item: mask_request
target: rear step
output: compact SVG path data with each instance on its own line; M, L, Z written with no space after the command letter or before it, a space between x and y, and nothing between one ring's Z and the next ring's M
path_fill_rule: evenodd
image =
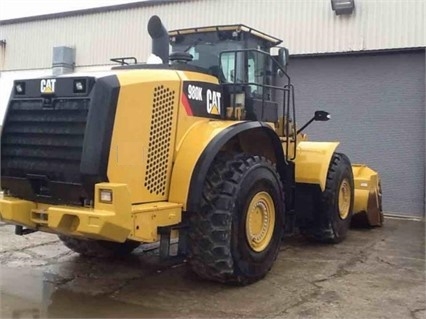
M15 235L17 235L21 236L30 234L38 231L38 230L26 228L22 227L24 226L16 225L15 228Z

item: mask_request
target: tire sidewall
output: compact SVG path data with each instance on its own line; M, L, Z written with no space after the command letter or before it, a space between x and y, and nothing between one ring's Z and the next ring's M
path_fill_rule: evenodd
M237 271L246 277L249 276L255 278L264 275L271 268L273 263L276 258L281 242L281 235L283 228L283 221L284 205L282 189L279 179L273 167L265 162L259 162L249 168L244 174L239 184L239 189L236 193L233 209L234 211L233 216L231 246L234 263ZM256 252L252 250L247 241L246 232L246 221L249 205L254 195L261 191L265 191L271 196L274 203L275 211L275 224L271 240L267 247L261 252Z
M337 241L340 241L345 238L350 226L352 216L353 212L354 198L354 186L352 169L350 164L346 158L342 155L341 162L337 165L334 178L330 181L331 185L330 184L331 194L329 199L327 200L332 202L328 204L328 213L330 222ZM348 216L344 219L341 218L339 212L339 196L341 184L345 179L349 182L351 189L351 198Z

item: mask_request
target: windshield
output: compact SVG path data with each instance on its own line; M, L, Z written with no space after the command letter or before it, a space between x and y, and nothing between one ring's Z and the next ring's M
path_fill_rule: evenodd
M188 44L177 44L173 45L173 52L181 52L185 51L189 53L193 56L193 60L188 63L189 64L203 68L209 71L217 72L216 71L219 67L219 56L222 51L241 49L243 48L242 43L238 41L228 40L216 42L195 41L194 44L188 46Z

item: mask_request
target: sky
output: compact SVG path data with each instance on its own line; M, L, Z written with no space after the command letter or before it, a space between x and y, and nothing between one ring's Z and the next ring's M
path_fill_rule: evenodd
M38 15L83 9L103 6L142 1L140 0L0 0L0 20L4 20Z

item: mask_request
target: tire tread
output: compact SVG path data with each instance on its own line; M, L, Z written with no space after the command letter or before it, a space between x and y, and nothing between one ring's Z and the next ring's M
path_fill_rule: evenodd
M349 159L344 153L334 153L329 167L326 180L327 180L325 189L321 196L321 211L319 212L320 216L320 220L315 223L300 229L301 233L306 237L311 240L324 243L339 243L345 238L346 232L342 234L337 233L332 224L332 219L328 214L327 210L329 209L330 203L334 196L336 196L334 187L336 182L337 176L342 165L345 165L351 168L351 164ZM347 218L351 219L353 205L351 205L349 215ZM352 171L350 168L350 176L352 176ZM350 223L349 221L347 228L349 228ZM352 191L354 191L352 182ZM353 199L353 192L352 194L352 201Z
M236 270L234 256L232 254L230 246L234 204L233 199L238 191L239 184L245 172L252 166L259 163L265 163L275 170L273 164L264 157L248 155L243 153L234 155L223 152L215 161L207 176L204 186L200 212L191 212L189 237L190 241L189 261L193 271L202 278L215 281L240 285L245 285L257 281L267 274L257 277L248 277L240 275Z

